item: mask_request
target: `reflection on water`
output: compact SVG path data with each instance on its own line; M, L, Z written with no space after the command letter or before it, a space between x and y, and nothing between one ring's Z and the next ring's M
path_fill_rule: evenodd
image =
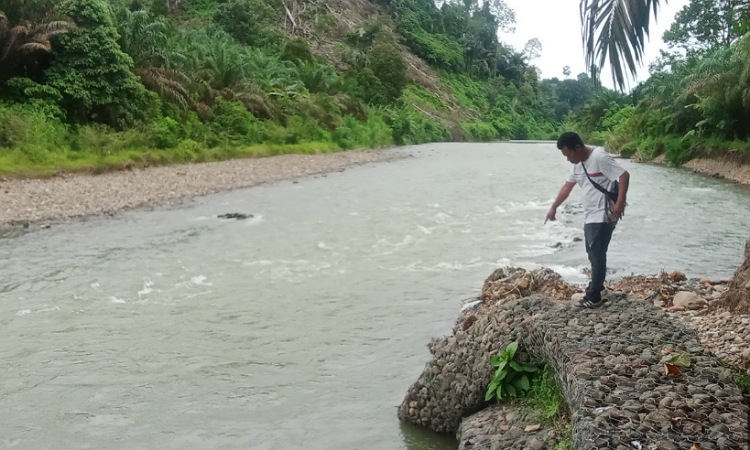
M0 359L6 383L0 384L0 409L14 412L0 423L0 445L33 448L456 449L453 436L438 436L398 422L395 409L430 357L426 345L431 337L449 333L463 300L478 294L485 277L500 265L550 266L574 282L585 282L579 191L559 213L559 222L544 225L544 217L570 166L551 144L439 144L392 150L414 154L414 158L353 168L342 173L271 184L202 198L185 206L125 213L114 217L93 218L0 239L0 327ZM740 263L750 209L749 190L688 172L624 161L633 179L626 218L618 227L608 255L613 276L683 269L689 276L729 277ZM254 214L253 220L221 220L217 215L236 212Z

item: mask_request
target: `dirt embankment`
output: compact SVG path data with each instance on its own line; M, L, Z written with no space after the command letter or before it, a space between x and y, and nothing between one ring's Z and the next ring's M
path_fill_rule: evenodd
M681 167L714 177L729 180L739 184L750 185L750 164L739 161L730 157L718 157L714 158L696 158L689 161ZM659 164L664 164L665 160L664 155L661 155L648 162Z

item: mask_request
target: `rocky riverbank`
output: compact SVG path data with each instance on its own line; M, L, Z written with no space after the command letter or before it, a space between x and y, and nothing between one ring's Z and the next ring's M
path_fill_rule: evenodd
M750 165L746 164L739 164L733 161L696 158L685 163L683 167L694 171L700 173L723 179L729 180L739 184L750 185Z
M492 373L489 359L512 341L520 341L526 359L543 360L552 366L570 411L573 447L577 449L609 448L708 449L743 449L748 447L748 407L727 366L750 373L750 316L746 308L750 291L742 266L732 280L688 279L679 272L624 278L609 286L607 305L598 310L582 310L572 307L570 300L578 290L549 269L531 272L512 268L498 269L485 282L480 298L463 309L450 336L434 339L429 345L433 357L418 380L409 389L398 413L401 419L442 432L457 432L461 450L476 448L501 449L554 448L563 437L552 425L543 426L535 415L507 404L488 407L483 396ZM670 352L685 352L692 362L679 376L667 376L663 359ZM741 296L739 304L731 304L734 295ZM750 241L745 255L750 257Z
M699 173L720 179L725 179L738 184L750 185L750 164L746 164L727 158L719 158L715 159L709 158L695 158L683 164L683 168L691 170L696 173ZM663 154L649 161L643 161L657 164L665 164L665 158Z
M48 222L77 217L115 213L123 210L169 204L213 193L299 177L338 171L356 165L393 160L401 156L392 150L358 150L345 152L310 155L290 154L264 158L231 160L219 162L155 167L94 175L65 174L45 179L22 179L0 178L0 228L15 225L28 226L35 223L45 227Z

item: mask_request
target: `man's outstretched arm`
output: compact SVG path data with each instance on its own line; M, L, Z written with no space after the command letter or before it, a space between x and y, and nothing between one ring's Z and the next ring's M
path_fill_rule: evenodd
M559 206L566 200L572 191L572 190L577 183L566 181L561 188L546 217L545 222L550 221L556 221L556 211Z

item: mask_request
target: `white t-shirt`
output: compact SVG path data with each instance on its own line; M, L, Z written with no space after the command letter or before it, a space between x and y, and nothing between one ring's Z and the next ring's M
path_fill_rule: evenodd
M583 190L584 223L606 223L606 213L607 207L605 194L594 187L587 177L581 163L577 163L572 167L567 179L568 182L577 183ZM583 163L591 179L609 191L613 189L614 184L625 171L615 160L612 156L601 148L597 147L592 149L592 153Z

